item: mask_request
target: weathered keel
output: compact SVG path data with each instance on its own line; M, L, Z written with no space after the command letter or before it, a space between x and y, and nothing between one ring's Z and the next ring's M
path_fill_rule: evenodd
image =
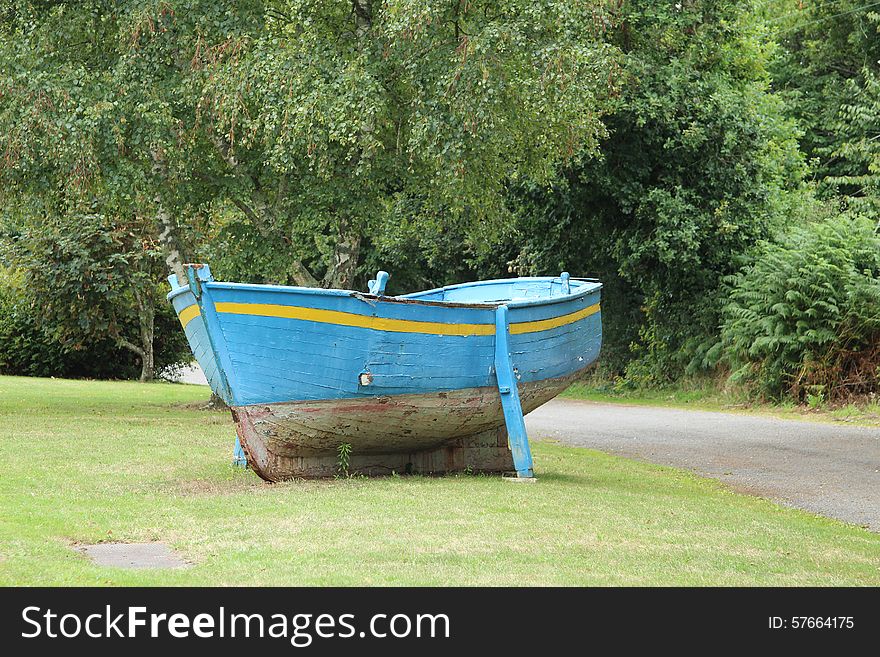
M367 475L398 473L440 474L466 471L496 473L517 471L506 428L499 389L487 387L423 395L407 395L348 400L332 400L265 405L241 406L232 409L239 439L250 467L264 480L277 481L294 478L314 478L331 477L339 473L338 448L343 442L351 445L348 472ZM578 377L580 373L572 376L532 383L521 383L517 386L524 413L529 412L556 396Z
M347 473L369 476L388 475L393 473L408 474L434 474L460 472L511 472L514 468L511 453L508 448L506 431L502 428L484 432L476 435L454 439L436 448L413 452L351 453ZM238 424L239 436L250 436L241 440L250 467L264 480L274 482L298 478L324 478L336 476L341 473L336 453L328 454L319 453L306 455L285 454L269 451L265 442L259 434L253 431L253 425L247 420Z

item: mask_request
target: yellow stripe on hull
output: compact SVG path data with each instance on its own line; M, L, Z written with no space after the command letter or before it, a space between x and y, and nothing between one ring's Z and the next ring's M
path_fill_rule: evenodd
M223 313L287 318L394 332L465 336L472 335L494 335L494 324L451 324L373 317L344 312L283 305L223 302L218 302L215 306L217 312Z
M593 305L572 313L553 318L528 322L510 323L510 333L514 335L548 330L569 324L599 312L600 308L599 304Z
M287 318L394 332L465 336L472 335L493 335L495 331L495 324L452 324L372 317L337 311L272 304L218 302L214 308L220 313ZM510 324L510 334L522 334L549 330L575 322L599 312L601 305L595 304L578 311L550 319ZM178 315L184 329L189 321L199 314L198 306L194 304L182 310Z
M184 330L189 322L200 314L199 308L197 304L193 304L180 311L178 315Z

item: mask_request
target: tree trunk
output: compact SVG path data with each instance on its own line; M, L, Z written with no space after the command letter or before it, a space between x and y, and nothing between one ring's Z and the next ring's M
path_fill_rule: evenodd
M142 368L140 378L140 382L149 382L154 380L154 355L152 342L148 347L145 345L144 355L142 357Z
M135 288L135 295L137 306L140 342L140 353L142 368L140 378L142 382L152 381L155 377L154 364L154 333L155 311L149 290L143 290Z
M332 261L322 282L323 287L342 289L354 289L356 282L356 276L362 239L360 222L350 217L341 217L338 226L338 237ZM356 35L360 49L365 49L371 36L372 20L372 0L353 0ZM365 118L361 128L362 133L371 134L375 127L371 118Z
M154 377L153 356L152 343L147 351L141 346L135 344L123 337L117 337L116 342L119 346L128 349L137 355L141 360L142 368L140 378L141 382L152 381Z
M149 328L146 330L142 327L141 337L143 354L141 358L142 364L142 369L140 377L140 381L145 382L154 380L155 376L153 332L154 320L152 309L151 310L149 320Z
M166 254L166 263L171 271L178 276L178 282L182 285L186 284L186 275L183 265L183 259L177 245L174 233L176 226L163 201L161 193L157 193L154 199L156 206L156 222L159 229L158 239ZM164 181L167 177L166 165L160 153L153 150L151 154L153 162L153 172L159 179Z
M290 266L290 275L296 286L305 287L318 287L319 283L300 260L296 259L292 259Z
M354 0L352 7L355 14L356 34L359 40L363 38L372 26L372 0Z
M178 276L179 284L185 285L187 280L182 258L173 235L174 227L170 213L164 207L161 202L161 199L157 196L156 200L157 204L157 224L162 227L158 237L159 241L166 253L166 263L171 271Z
M338 238L333 256L333 260L322 283L324 288L345 289L354 289L362 238L357 222L349 219L340 220L338 231Z

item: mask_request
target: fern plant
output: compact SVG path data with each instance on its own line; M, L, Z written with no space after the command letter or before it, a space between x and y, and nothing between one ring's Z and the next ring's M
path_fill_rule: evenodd
M712 350L711 358L730 365L732 381L746 384L760 395L778 398L787 394L802 402L805 398L831 400L877 391L880 362L880 240L870 220L840 216L792 229L780 242L764 244L754 263L728 281L732 289L724 309L720 343Z

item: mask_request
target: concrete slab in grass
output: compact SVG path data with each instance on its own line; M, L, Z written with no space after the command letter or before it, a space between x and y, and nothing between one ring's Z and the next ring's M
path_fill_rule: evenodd
M96 565L109 567L130 568L183 568L190 565L181 557L163 543L103 543L101 544L79 546L77 549L87 555Z

